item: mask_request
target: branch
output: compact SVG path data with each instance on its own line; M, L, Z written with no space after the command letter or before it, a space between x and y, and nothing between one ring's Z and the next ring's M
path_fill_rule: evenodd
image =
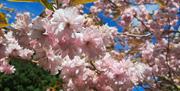
M89 70L93 70L98 74L99 74L103 71L98 70L94 64L92 60L89 61L89 62L91 66L92 67L87 66L87 68L91 69Z
M140 4L131 2L124 0L125 1L119 1L123 3L123 2L130 5L137 6L145 4L143 5L145 5L149 4L147 5L155 5L157 3L144 3ZM107 0L116 7L118 6L115 4L115 3L110 0Z
M118 33L118 35L121 35L134 37L147 37L152 35L152 33L150 33L143 35L132 34L126 33Z

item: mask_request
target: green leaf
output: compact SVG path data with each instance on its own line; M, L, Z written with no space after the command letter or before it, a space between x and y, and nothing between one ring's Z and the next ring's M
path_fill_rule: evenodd
M5 27L7 27L9 25L7 21L6 16L5 14L0 12L0 28Z
M7 1L14 2L38 2L38 0L9 0Z
M160 7L165 7L166 6L165 1L161 0L155 0L156 3L160 5Z
M98 0L71 0L70 3L70 5L76 5L89 3L97 1Z
M53 5L46 0L39 0L41 4L45 6L47 9L52 10L53 10Z

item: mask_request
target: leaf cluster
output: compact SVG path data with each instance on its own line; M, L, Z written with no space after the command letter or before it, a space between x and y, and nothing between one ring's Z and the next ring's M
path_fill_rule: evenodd
M49 88L52 88L57 86L55 85L58 85L62 83L62 80L57 76L50 75L50 73L49 73L36 65L36 64L27 61L16 59L12 59L10 62L10 64L15 66L16 70L14 74L6 75L7 74L0 73L0 91L45 91ZM61 88L55 88L57 90ZM60 87L61 86L59 86L56 87Z

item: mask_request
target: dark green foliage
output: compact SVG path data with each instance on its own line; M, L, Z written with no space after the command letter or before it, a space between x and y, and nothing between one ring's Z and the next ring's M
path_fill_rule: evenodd
M180 90L177 85L173 82L173 80L163 77L159 77L160 83L159 84L161 89L163 89L163 91L180 91Z
M10 64L14 65L16 69L15 73L10 75L6 75L2 73L0 73L0 91L46 91L47 88L53 87L62 83L62 80L57 76L50 75L47 71L45 71L41 68L39 67L35 64L27 61L15 59L14 59L10 61ZM60 88L55 88L58 89Z

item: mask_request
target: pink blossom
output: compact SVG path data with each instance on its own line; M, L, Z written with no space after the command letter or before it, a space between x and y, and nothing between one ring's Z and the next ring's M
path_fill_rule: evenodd
M103 55L105 51L105 47L103 41L102 36L98 30L94 28L86 28L83 32L83 36L82 40L83 42L82 47L81 47L83 52L90 58L98 58L96 57L101 56Z
M38 66L39 65L45 69L46 70L51 72L51 74L58 74L60 69L61 58L58 54L57 56L52 49L47 50L41 49L36 49L36 55L34 56L34 60L38 62Z
M59 40L59 44L58 42L60 49L61 47L62 52L61 53L62 57L64 57L68 55L72 60L76 54L77 56L80 52L80 50L79 46L81 43L82 42L78 39L72 38L69 36L65 34L64 35L63 34Z
M58 0L58 2L65 4L69 4L71 0Z
M6 74L11 74L15 72L15 70L14 66L12 66L8 64L8 60L6 58L2 58L1 60L0 58L0 72L4 72Z
M5 52L6 48L5 50L6 47L2 44L0 42L0 51L1 49L0 54L0 59L5 57L6 56Z
M164 0L162 4L165 2L165 6L158 3L153 0L134 0L134 2L131 0L97 0L91 8L89 14L83 14L82 9L83 5L72 6L69 4L71 0L59 0L57 1L63 5L57 5L53 4L55 11L44 11L49 15L41 17L37 17L31 21L29 13L18 14L16 22L8 29L7 33L3 33L5 29L0 29L2 31L0 35L0 72L4 72L6 74L14 73L15 68L9 64L9 58L16 57L27 60L31 60L52 74L55 75L61 71L60 76L63 80L63 90L68 91L95 91L93 90L102 91L131 91L133 85L136 85L145 80L150 80L147 78L154 76L159 76L169 78L167 75L172 75L171 79L176 80L175 84L179 83L176 78L179 72L180 57L179 56L180 45L178 40L174 40L179 38L178 33L174 36L175 28L172 26L176 24L178 18L176 15L178 8L179 0ZM121 33L117 33L117 28L102 24L98 25L102 18L97 18L97 12L103 11L104 15L114 20L124 27L124 31ZM123 46L129 45L135 47L130 49L119 52L114 52L113 47L114 43L114 38L119 38L118 41ZM149 11L144 4L151 3L161 6L157 10ZM151 40L153 34L158 40L156 44L152 44ZM166 32L163 27L170 24L170 30ZM135 39L135 42L132 40Z
M56 10L54 14L53 13L52 23L58 23L57 27L58 26L57 30L58 28L58 31L62 31L65 27L69 27L70 29L78 31L77 30L78 28L83 26L83 24L85 19L83 15L80 15L78 9L74 7L68 7L68 8Z
M25 32L26 31L28 30L28 26L30 22L30 14L27 12L22 14L17 14L16 19L16 23L12 25L14 28L19 29L21 30L22 28Z

